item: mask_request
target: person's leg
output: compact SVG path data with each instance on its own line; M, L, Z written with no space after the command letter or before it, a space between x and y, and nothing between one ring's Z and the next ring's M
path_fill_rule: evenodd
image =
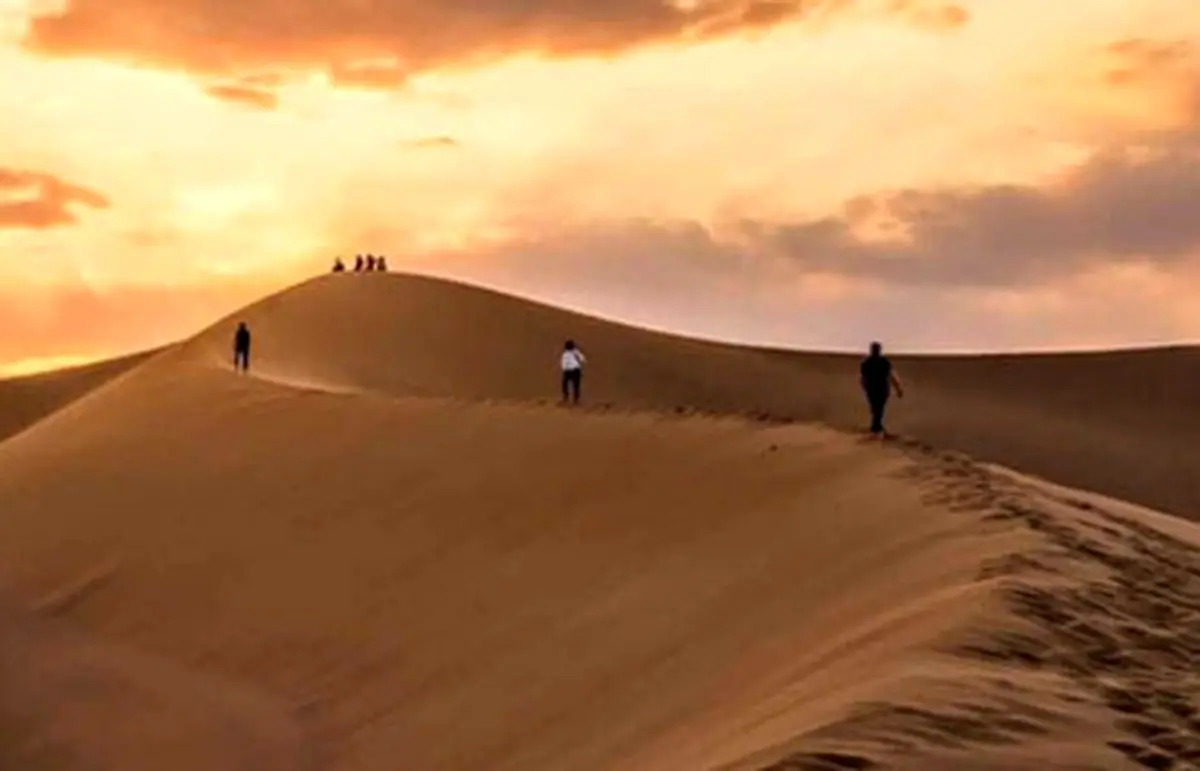
M871 395L870 399L871 407L871 433L876 435L883 436L886 432L884 425L884 418L888 395L876 393Z
M565 370L562 373L561 386L562 400L564 403L568 402L571 384L571 376L569 371Z
M581 394L582 376L582 370L575 370L573 378L573 400L575 404L579 403Z

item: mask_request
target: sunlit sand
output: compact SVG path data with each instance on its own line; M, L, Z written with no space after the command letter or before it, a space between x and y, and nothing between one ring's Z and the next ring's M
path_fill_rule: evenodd
M0 384L0 762L7 769L639 771L869 769L1189 768L1200 762L1195 662L1200 655L1200 529L1183 518L1200 512L1200 495L1186 443L1200 433L1195 350L994 359L895 359L910 392L889 418L900 439L884 446L861 439L865 410L854 379L855 358L736 348L656 334L446 282L403 276L325 276L255 305L161 352ZM581 408L557 405L557 351L570 336L588 352ZM255 332L250 376L232 373L230 336L243 319Z

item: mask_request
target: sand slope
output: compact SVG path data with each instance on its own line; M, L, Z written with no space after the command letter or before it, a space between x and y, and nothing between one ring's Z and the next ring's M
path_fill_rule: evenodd
M0 767L25 771L63 771L67 769L120 769L124 771L157 771L166 767L179 771L288 771L313 768L312 750L305 745L302 732L285 707L246 688L211 676L200 677L141 653L85 637L41 620L32 621L16 613L5 613L0 625Z
M343 391L472 399L554 399L557 391L556 354L566 336L577 337L592 359L585 387L590 401L630 408L681 409L820 422L843 428L862 428L865 410L855 383L858 357L763 350L707 343L654 333L451 282L411 275L325 276L269 298L220 323L187 344L193 354L215 364L227 362L233 326L239 318L250 322L256 334L256 374L296 385ZM1200 479L1192 459L1194 438L1200 430L1200 347L1101 353L971 357L895 357L910 390L909 398L894 407L890 426L906 435L1029 473L1191 518L1200 517ZM86 370L0 382L0 438L19 430L140 360L122 360Z
M680 405L729 410L744 385L755 410L820 409L823 403L763 374L803 368L791 357L683 342L419 280L371 276L319 281L250 309L264 380L233 376L224 365L228 322L147 361L0 444L0 594L70 630L65 644L26 619L1 620L0 727L21 739L44 736L64 768L127 769L162 758L158 737L172 737L199 769L617 769L637 771L858 768L981 769L1190 767L1200 756L1194 663L1200 656L1200 554L1195 526L1122 504L1033 482L917 442L883 448L825 428L631 409ZM533 403L551 382L560 327L578 325L597 366L588 385L612 395L613 408L579 412ZM144 736L109 735L98 727L114 714L145 714L146 704L160 705ZM837 373L814 359L798 377L832 384ZM503 347L515 324L547 345ZM640 363L643 382L607 362ZM504 307L531 314L525 321L497 319ZM85 675L90 699L80 705L77 681ZM365 339L354 319L374 318Z
M196 343L215 362L225 362L235 320L247 319L257 334L259 374L302 385L403 395L526 400L557 397L557 353L566 337L577 338L591 358L585 389L590 400L627 407L681 408L776 417L858 428L864 425L864 407L856 383L858 357L767 351L705 343L639 330L459 284L407 275L349 275L320 278L257 304L202 335ZM908 435L1029 473L1189 517L1200 517L1200 478L1191 459L1200 428L1200 347L1096 354L1019 356L897 358L897 363L910 388L910 397L895 409L891 427Z
M145 361L153 354L144 353L119 358L94 364L41 374L0 380L0 441L33 425L38 421Z
M551 409L389 400L299 392L177 362L160 361L117 389L96 395L0 447L7 542L0 546L0 574L7 589L35 604L60 594L79 595L63 613L90 630L192 666L251 683L301 706L335 768L390 768L383 759L403 757L411 768L659 768L664 761L712 765L739 757L747 740L718 707L756 698L744 688L797 688L812 674L827 678L812 693L844 705L889 662L975 607L970 586L980 556L1001 547L950 515L919 517L919 492L885 477L899 462L880 453L868 455L849 438L797 427L762 433L733 422L630 415L584 416ZM803 728L805 715L785 714L778 724L754 729L779 742ZM656 746L665 731L688 733L686 754ZM732 735L704 748L719 725ZM54 475L70 485L29 484Z

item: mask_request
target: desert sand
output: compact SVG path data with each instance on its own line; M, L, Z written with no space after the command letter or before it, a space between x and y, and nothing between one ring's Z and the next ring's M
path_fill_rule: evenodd
M153 353L141 353L93 364L39 374L0 380L0 441L21 431L149 358Z
M844 430L862 423L851 358L738 348L662 335L430 278L349 275L321 278L266 300L173 347L120 362L0 385L0 597L0 767L13 769L497 770L1091 769L1199 768L1200 527L1176 515L1200 515L1200 494L1184 440L1197 431L1196 352L1183 349L1099 355L898 359L911 391L891 420L903 439L881 446ZM589 354L584 410L556 407L556 351L569 335ZM256 332L253 376L236 376L227 365L232 327L243 318Z

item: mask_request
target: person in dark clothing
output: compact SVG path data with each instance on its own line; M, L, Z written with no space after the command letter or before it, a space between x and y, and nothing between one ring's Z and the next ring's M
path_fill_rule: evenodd
M354 272L358 273L363 271L364 265L364 261L363 256L360 254L356 256Z
M376 268L376 259L374 255L368 254L366 258L366 263L365 272L374 272Z
M385 256L380 256L377 261L376 267L379 272L388 272L388 268L386 258Z
M888 436L883 422L887 403L893 390L898 398L903 398L903 388L889 359L882 354L882 347L880 343L872 342L868 356L862 360L860 367L860 384L864 392L870 409L871 421L869 432L873 438L884 438Z
M337 273L345 272L346 268L345 264L339 256L335 261L333 267L332 272Z
M248 371L250 364L251 333L245 322L240 322L236 332L234 340L234 362L235 370L244 372Z

